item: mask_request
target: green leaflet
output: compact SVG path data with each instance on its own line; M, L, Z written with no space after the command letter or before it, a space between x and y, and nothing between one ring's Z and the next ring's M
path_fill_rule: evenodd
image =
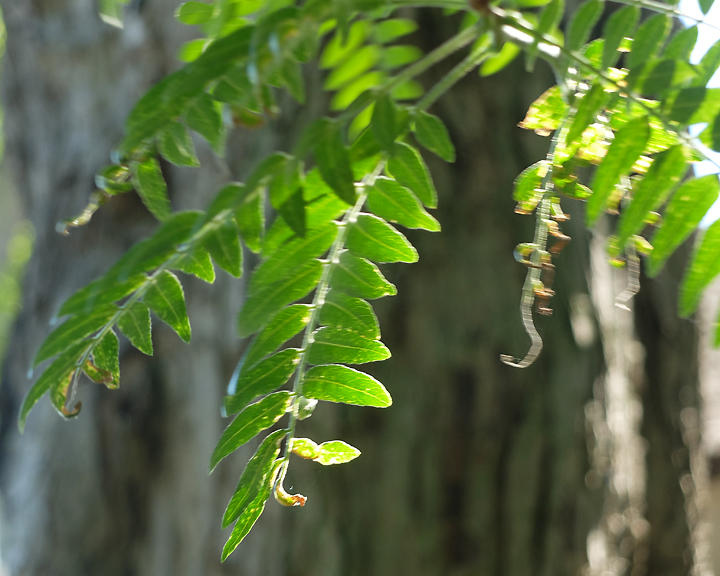
M660 271L665 261L681 243L685 241L696 228L711 206L717 200L719 188L717 175L709 175L704 177L690 180L677 189L671 198L664 212L663 219L652 240L653 249L649 259L648 274L653 277Z
M498 53L487 58L480 67L479 72L481 76L485 77L493 75L501 71L505 68L520 54L521 50L517 44L506 40Z
M282 280L294 274L297 268L312 259L322 256L332 244L337 234L337 225L334 221L321 227L310 231L303 237L295 238L285 243L268 258L262 262L254 272L250 281L251 289L259 289L263 286L269 285Z
M580 100L566 137L566 141L571 144L581 137L585 129L596 120L597 115L607 100L608 96L602 84L598 82L587 92L583 96Z
M720 221L716 221L705 232L697 246L688 269L683 279L680 292L680 304L679 308L681 316L686 317L695 311L700 300L701 293L720 272Z
M115 306L109 305L96 310L91 314L71 317L49 334L38 351L33 362L34 366L62 352L70 346L90 336L99 330L118 312Z
M204 281L211 284L215 282L215 272L209 252L204 248L199 245L185 252L172 266L173 269L183 272L187 274L191 274Z
M170 214L171 210L165 181L158 162L155 158L151 158L141 163L131 163L131 170L133 174L133 182L143 203L152 214L159 220L165 220Z
M637 184L634 188L631 202L622 213L618 227L619 245L624 246L630 236L639 232L643 227L649 212L664 202L668 194L681 179L687 170L687 161L683 146L676 146L659 154L644 177Z
M277 208L278 212L283 219L298 236L305 236L307 228L305 207L303 195L303 189L297 188L295 192L282 204Z
M155 276L145 295L145 302L148 306L160 319L174 330L183 341L189 342L191 335L191 329L185 306L185 300L182 287L176 276L170 272L164 270Z
M613 12L608 19L603 29L603 36L604 40L602 60L602 67L606 68L610 66L614 66L619 57L618 48L625 37L629 35L636 25L640 14L639 7L630 5L631 6L625 6Z
M313 340L307 352L307 359L310 364L327 364L336 363L359 364L384 360L391 356L390 352L379 340L366 337L352 330L333 327L323 327L313 332Z
M273 392L285 384L294 372L299 359L299 351L295 349L285 349L263 360L246 370L242 370L237 381L230 384L234 389L231 396L226 397L224 404L228 414L234 414L245 408L245 406L258 396Z
M366 45L361 48L348 57L342 64L332 69L324 84L324 90L338 90L361 75L374 67L380 59L382 51L377 45Z
M262 442L246 466L239 480L236 490L227 506L222 519L222 527L225 528L237 519L248 505L261 493L264 487L270 484L274 461L279 456L280 448L280 443L287 434L289 430L281 429L268 435Z
M223 548L221 559L224 562L231 553L235 550L252 528L264 510L265 504L271 493L272 487L272 482L268 481L261 489L256 496L243 510L235 525L229 538ZM269 480L273 478L280 465L280 461L275 461L268 476Z
M663 57L669 59L679 60L686 63L690 61L690 55L697 41L698 35L698 26L692 26L676 33L669 41L663 52Z
M383 94L375 102L370 123L370 129L380 145L382 150L391 151L395 140L405 131L407 124L407 112L403 109L398 108L388 94Z
M313 460L324 466L331 465L341 464L349 462L360 456L361 452L356 448L340 440L326 441L319 445L319 453Z
M324 442L319 445L307 438L293 438L291 452L302 458L312 460L323 465L332 465L346 463L358 457L361 453L358 449L342 441L337 440Z
M185 166L198 167L199 163L191 137L184 125L178 122L173 122L160 132L158 139L158 148L161 155L170 162L179 166Z
M593 193L588 199L586 216L587 224L591 226L603 210L613 189L620 179L628 173L637 159L644 150L650 134L647 117L640 117L631 120L618 130L612 143L603 161L597 169L590 185Z
M417 110L414 116L414 125L413 130L418 143L447 162L451 163L455 162L456 155L455 150L446 127L442 121L438 117L421 110Z
M350 165L349 155L344 143L339 124L326 118L317 121L311 130L312 134L313 151L320 173L325 181L337 196L349 204L354 204L356 195L353 175Z
M380 338L380 330L377 318L369 303L359 298L354 298L332 289L326 297L318 316L318 324L354 331L368 338L376 339Z
M147 355L153 356L153 348L151 336L151 325L150 312L147 306L142 302L138 301L129 306L118 319L117 325L120 330L135 348Z
M539 35L546 35L555 30L563 16L565 9L565 4L564 0L551 0L541 11L536 30ZM538 42L536 39L530 46L526 48L526 70L530 72L534 69L534 64L537 56L538 48Z
M303 383L303 389L302 393L305 397L328 401L365 406L382 407L387 407L392 404L392 400L388 392L381 383L369 375L342 365L325 365L314 367L307 371Z
M349 250L357 256L363 257L376 262L406 262L410 263L418 261L418 255L416 250L402 234L382 219L370 214L360 214L355 222L349 225L346 244Z
M213 5L202 2L191 0L181 4L176 11L175 15L178 20L184 24L189 25L198 25L206 23L212 18L214 9Z
M714 3L714 0L699 0L699 4L702 11L704 15L708 13L712 7Z
M371 28L371 33L375 42L382 44L388 43L399 38L412 33L418 28L418 24L413 20L402 18L395 18L378 22Z
M700 135L700 139L703 144L714 151L720 150L720 115L718 115L713 122L704 129Z
M238 227L233 219L226 219L210 229L203 237L202 244L208 251L216 263L227 272L236 277L242 276L242 249L240 244Z
M398 223L408 228L418 228L433 231L440 231L440 223L424 209L414 194L409 190L395 181L389 179L379 178L372 187L367 190L368 194L367 204L371 211L379 217Z
M374 299L389 295L398 294L395 286L386 280L375 264L366 259L355 256L345 250L341 255L338 263L333 270L332 283L333 287L352 296L357 296L363 298Z
M23 432L28 414L32 408L43 395L54 387L59 385L73 373L77 368L77 363L80 357L90 344L85 341L80 341L70 345L56 358L40 376L27 393L23 401L19 414L18 424L20 432Z
M295 274L271 284L263 285L251 290L238 317L238 330L242 338L257 331L267 322L268 318L287 305L303 297L315 288L321 276L323 267L319 261L313 259L296 269Z
M211 146L216 153L222 156L224 151L225 133L222 118L222 104L216 101L209 95L203 92L190 104L185 117L188 126L203 137Z
M702 86L680 89L676 94L674 98L668 97L664 102L669 109L669 116L671 120L677 121L683 124L692 124L706 122L713 122L720 111L720 88L706 88Z
M603 3L599 0L588 0L579 7L573 15L567 30L565 45L566 50L575 51L579 50L589 37L592 30L599 19L603 11Z
M108 377L101 382L111 389L119 386L120 373L119 366L119 345L117 336L113 330L109 330L102 338L94 348L92 354L94 367Z
M251 367L268 354L274 351L288 340L297 334L306 326L311 314L311 306L306 304L296 304L284 308L272 317L250 345L244 357L245 366Z
M244 243L247 248L257 254L261 249L265 225L264 198L264 194L260 192L256 192L248 195L235 212L235 218Z
M387 170L398 182L411 190L420 200L423 204L431 208L437 208L437 192L427 167L418 151L405 143L397 142L392 148L391 156L388 161Z
M568 111L568 106L564 99L558 86L553 86L547 90L537 98L529 108L525 117L519 124L520 127L529 130L533 130L542 135L548 135L559 127Z
M250 405L237 415L231 424L226 427L211 457L210 468L211 472L220 461L233 452L263 430L271 426L281 418L291 406L292 394L287 391L280 391L269 395L257 402Z
M640 78L648 63L658 52L670 29L671 21L665 14L656 14L645 21L639 28L633 40L632 49L627 58L627 65L630 70L628 78L628 83L631 87Z

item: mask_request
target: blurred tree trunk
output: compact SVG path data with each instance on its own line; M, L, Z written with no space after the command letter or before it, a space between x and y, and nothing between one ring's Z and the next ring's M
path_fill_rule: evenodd
M17 323L5 366L0 403L0 462L2 498L2 558L9 575L327 575L558 576L578 574L679 575L690 572L689 538L680 480L689 470L679 424L681 392L686 405L695 405L695 338L691 325L676 320L672 289L653 289L640 297L636 318L613 307L618 282L596 254L592 301L586 296L590 262L589 238L578 215L568 228L574 240L557 259L555 315L539 322L546 340L542 358L528 370L509 369L497 360L500 353L521 353L526 344L517 310L524 271L512 258L513 246L531 237L533 218L513 215L512 180L521 169L544 155L545 141L514 128L530 101L544 89L543 77L528 80L520 65L491 80L468 79L436 109L448 121L459 151L455 165L431 164L441 196L441 235L412 234L421 252L420 265L388 269L402 295L380 305L383 332L394 358L372 369L392 391L395 403L390 411L324 406L299 431L318 440L343 438L362 449L363 457L349 466L323 470L302 461L291 466L290 481L311 499L304 510L284 510L271 502L254 532L224 567L218 563L223 537L218 521L250 449L207 477L207 460L223 427L218 408L240 347L232 319L242 295L242 285L223 276L212 288L190 280L185 283L194 339L188 348L162 327L156 333L157 358L149 361L127 347L121 355L122 389L113 393L86 386L80 391L85 407L76 422L62 422L43 401L30 418L23 438L15 429L16 410L28 383L24 374L62 299L105 269L124 249L151 229L152 221L134 198L115 199L85 228L66 238L54 234L55 222L81 210L92 188L92 177L120 137L127 110L149 85L172 67L182 31L169 18L176 2L157 0L134 4L123 32L101 25L90 0L4 0L9 52L4 73L8 162L37 233L36 251L26 277L24 310ZM227 158L243 160L228 167L204 153L205 171L167 170L175 208L203 206L222 181L240 174L292 126L276 126L275 137L266 131L240 134L231 144ZM431 43L437 27L435 15L422 21L422 41Z

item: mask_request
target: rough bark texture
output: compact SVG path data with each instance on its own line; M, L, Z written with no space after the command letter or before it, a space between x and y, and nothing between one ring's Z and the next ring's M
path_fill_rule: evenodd
M138 202L129 198L111 202L89 226L64 240L53 233L55 221L79 211L91 190L92 176L120 136L126 111L149 84L170 68L180 28L171 24L172 0L151 0L132 10L124 33L100 25L90 0L6 0L3 4L9 35L5 93L7 148L15 180L37 232L36 252L26 278L25 301L5 367L1 400L0 461L3 512L2 558L9 575L312 575L563 576L588 571L588 533L604 532L613 574L656 575L689 573L688 538L679 479L688 470L678 426L678 391L695 388L694 338L691 326L674 322L672 295L655 290L638 305L637 332L647 352L640 396L646 418L629 431L647 438L648 487L641 480L640 499L648 498L639 520L650 529L624 542L608 522L607 497L623 489L611 484L612 464L597 467L597 439L589 413L606 422L607 400L604 364L593 306L587 298L588 240L577 216L569 228L574 242L557 258L555 316L539 322L546 339L543 357L525 372L499 364L499 353L521 354L526 343L517 309L524 270L512 260L513 245L530 237L533 219L514 215L510 193L513 176L544 153L545 141L514 128L531 99L542 91L542 79L527 82L520 65L497 79L466 81L435 110L448 120L459 152L454 166L431 163L441 196L442 235L412 234L421 252L420 265L388 269L402 296L380 305L381 325L394 359L372 369L389 387L396 403L387 411L321 406L300 432L319 440L342 438L361 448L364 456L351 465L326 470L301 461L292 466L288 481L311 498L305 510L283 510L271 503L254 532L225 566L218 564L223 535L218 522L249 449L207 477L207 460L223 426L217 409L239 348L231 320L241 298L242 284L223 278L212 288L188 280L187 291L194 343L184 348L168 330L156 331L157 358L149 361L128 349L121 354L122 389L114 394L88 387L80 391L86 407L77 421L64 423L43 402L31 415L24 438L15 432L15 413L27 383L24 373L61 300L99 272L153 225ZM230 172L240 175L261 149L272 147L272 136L245 133L229 147L232 170L208 157L206 172L168 170L175 207L201 206ZM612 425L606 425L610 446L603 457L615 458L623 448ZM422 21L423 41L431 42L437 14Z

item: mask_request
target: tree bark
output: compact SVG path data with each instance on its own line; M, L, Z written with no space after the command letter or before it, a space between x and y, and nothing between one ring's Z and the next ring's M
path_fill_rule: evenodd
M114 200L85 228L64 239L54 233L55 222L81 210L92 188L92 178L120 137L127 110L151 83L171 68L183 32L170 22L174 1L154 0L133 7L122 33L100 25L93 2L73 0L6 1L3 5L8 31L8 54L4 75L8 161L37 234L36 251L27 271L24 305L5 364L1 402L2 559L9 574L256 575L547 575L600 574L599 565L613 566L613 574L688 574L691 560L679 481L689 470L680 434L678 390L696 390L693 327L673 320L674 296L661 288L641 297L635 320L627 314L615 344L640 340L646 361L611 395L595 306L613 306L612 277L601 280L611 296L603 302L588 299L589 238L576 207L569 228L573 241L557 259L555 316L539 321L546 345L540 361L525 371L499 363L500 353L520 354L527 345L518 310L524 269L511 258L514 245L529 238L534 219L513 214L512 179L526 166L544 155L547 142L514 127L545 84L542 74L529 80L519 65L492 79L469 78L439 104L436 112L448 120L459 157L451 167L429 159L440 194L441 235L409 234L422 254L419 265L387 269L401 296L378 305L384 336L394 358L371 369L390 389L395 403L389 411L322 405L298 432L320 441L341 437L363 450L363 457L347 466L320 470L309 462L292 463L288 481L310 498L306 509L285 510L271 503L252 534L225 566L218 563L224 536L218 524L250 447L207 477L207 461L223 427L218 408L240 346L231 320L242 298L242 284L221 276L215 287L188 280L185 284L194 342L186 348L167 330L156 330L157 357L149 361L127 347L121 352L122 389L113 393L85 386L83 414L71 424L56 418L44 400L31 416L23 438L13 423L27 383L25 372L62 299L106 268L133 241L147 234L153 222L133 198ZM203 206L226 178L240 174L293 127L290 123L267 132L238 134L229 146L229 167L203 153L210 171L167 170L175 208ZM626 448L608 416L610 399L622 399L626 393L643 413L623 428L637 445L647 444L647 458L634 493L613 484L614 462ZM421 21L422 41L432 43L437 25L428 16ZM621 531L614 530L613 514L624 516Z

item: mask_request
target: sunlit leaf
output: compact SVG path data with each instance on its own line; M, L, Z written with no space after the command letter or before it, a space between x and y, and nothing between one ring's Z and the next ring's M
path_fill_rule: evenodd
M191 329L185 306L185 300L182 287L176 276L170 272L164 270L155 276L145 295L145 301L148 306L160 319L174 330L183 341L189 342L191 335Z
M690 180L677 189L671 198L664 212L662 222L652 239L653 250L649 260L648 274L653 277L659 272L667 258L684 242L697 227L704 216L717 199L720 188L717 175L709 175L704 177Z
M327 401L366 406L387 407L392 404L392 399L383 385L371 376L348 367L340 365L325 365L313 367L306 373L303 384L303 395L307 397Z
M360 456L361 452L356 448L340 440L326 441L319 445L319 453L313 460L323 465L333 465L346 463L351 461Z
M118 320L118 328L128 339L133 346L145 354L151 356L153 355L153 348L151 336L151 323L150 312L147 306L142 302L138 301L129 306L123 313Z
M384 360L391 356L390 351L378 340L366 337L352 330L332 327L323 327L313 332L313 340L307 352L308 363L315 364L343 363L352 364L359 364Z
M392 180L380 178L368 190L368 207L375 214L380 217L400 224L408 228L418 228L433 231L440 231L440 223L424 209L414 194L407 188Z
M211 472L220 461L243 445L263 430L271 426L281 418L291 406L292 394L287 391L280 391L269 395L257 402L248 406L241 412L234 419L225 429L211 457L210 466Z
M592 225L605 207L612 191L621 178L629 172L638 157L643 151L648 140L650 134L647 117L639 117L630 121L618 131L603 161L597 169L590 186L594 194L588 199L586 216L588 225Z
M455 162L455 150L446 127L442 121L438 117L423 111L417 111L414 117L414 133L417 140L423 147L432 152L447 162Z
M429 171L422 157L416 149L402 142L395 142L388 163L387 170L399 183L408 188L419 198L422 203L430 208L437 208L437 192Z
M268 354L274 351L288 340L300 332L308 323L311 313L311 306L304 304L296 304L283 309L272 317L253 341L247 351L244 361L246 366L251 367Z
M688 316L696 310L700 300L701 293L720 272L720 219L707 229L698 243L692 257L690 265L684 276L680 292L680 314L684 317Z
M349 250L357 256L364 257L376 262L416 262L418 258L417 251L401 233L382 219L369 214L360 214L356 222L350 225L346 243Z
M614 66L619 57L619 53L618 48L625 37L629 35L635 27L639 19L640 11L638 7L633 5L624 6L613 12L607 20L603 29L603 36L604 40L602 60L602 67L606 68L610 66Z
M165 220L170 214L170 204L167 192L166 184L158 163L155 158L151 158L141 163L135 163L131 164L131 169L133 173L133 182L141 199L150 212L159 220Z
M335 288L352 296L363 298L374 299L389 295L398 294L395 286L387 281L375 264L365 259L352 255L348 250L341 254L338 264L334 268L331 285Z
M275 391L286 383L295 370L300 352L295 349L287 349L279 352L258 363L247 370L243 370L234 385L235 389L231 396L226 397L224 405L229 415L240 411L256 397Z

